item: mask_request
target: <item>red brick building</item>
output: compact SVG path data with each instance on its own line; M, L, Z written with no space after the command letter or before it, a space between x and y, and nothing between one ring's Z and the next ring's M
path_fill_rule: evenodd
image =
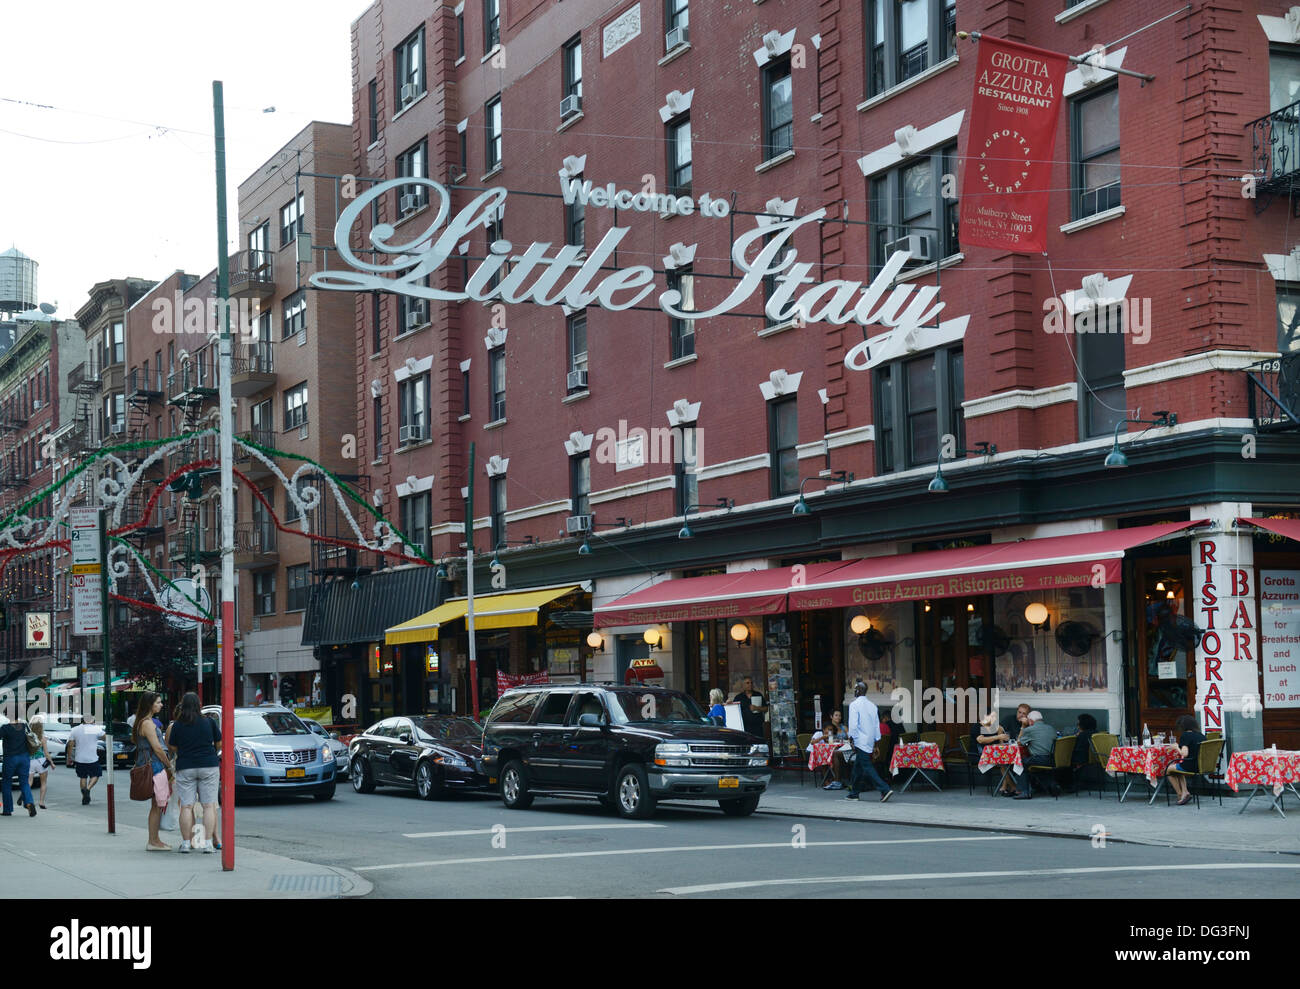
M1300 96L1300 48L1279 1L1251 8L1200 1L1171 16L1111 0L1061 4L976 0L768 1L738 10L702 3L478 0L434 6L380 0L353 24L354 172L363 181L427 176L450 188L452 217L490 187L510 189L505 205L430 273L429 287L456 294L501 239L515 266L534 241L596 253L615 227L626 230L606 268L653 267L656 292L631 310L454 301L355 293L359 435L378 503L432 559L460 557L472 443L475 548L503 565L478 572L478 594L554 589L555 601L532 609L512 598L478 639L482 695L493 697L492 672L621 681L638 658L698 698L752 674L773 701L770 729L782 749L864 678L881 704L895 688L1000 689L1003 708L1027 700L1066 730L1082 712L1122 735L1194 712L1212 729L1263 695L1264 718L1240 718L1231 731L1294 743L1300 702L1260 621L1298 626L1291 602L1257 592L1261 580L1300 569L1293 532L1295 290L1300 274L1288 236L1296 127L1285 108ZM1046 256L963 247L957 219L977 50L959 29L1095 59L1066 75L1052 176ZM465 705L464 567L431 586L419 566L318 587L304 637L333 670L366 668L361 697L371 713ZM783 283L774 278L725 315L673 320L657 306L659 291L678 288L699 313L718 307L743 276L731 246L759 225L814 214L789 239L812 282L870 282L900 249L910 252L892 288L938 285L942 316L920 327L835 325L763 312ZM352 248L369 248L371 230L414 253L442 230L439 191L417 183L388 190L352 227ZM563 201L561 181L692 196L694 216ZM451 596L451 609L395 635L385 630ZM872 356L852 371L845 357L866 337ZM699 215L704 194L727 204L726 217ZM1216 593L1234 614L1231 636L1211 606ZM1100 579L1066 572L1073 561L1101 567ZM1046 575L998 584L998 573ZM1237 519L1272 518L1273 532Z

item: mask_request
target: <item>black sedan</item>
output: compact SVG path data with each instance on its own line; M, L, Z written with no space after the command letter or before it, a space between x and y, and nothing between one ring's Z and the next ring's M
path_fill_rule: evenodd
M377 785L413 788L422 799L437 799L452 790L485 789L490 785L481 765L482 726L472 719L452 716L410 716L385 719L353 738L349 746L352 786L357 793L371 793Z

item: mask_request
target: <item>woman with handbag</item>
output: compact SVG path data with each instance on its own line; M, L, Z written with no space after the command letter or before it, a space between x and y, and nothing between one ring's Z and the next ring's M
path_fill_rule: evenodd
M133 739L136 745L137 762L131 773L131 799L151 799L148 817L148 851L170 851L171 847L159 838L159 827L170 796L173 767L154 717L162 708L162 699L157 693L146 691L141 696L133 729ZM148 773L152 792L145 792L141 784Z
M45 801L47 790L48 773L53 766L47 755L42 721L35 720L31 723L28 744L30 754L29 777L34 784L39 779L39 795L36 802L41 810L46 809Z

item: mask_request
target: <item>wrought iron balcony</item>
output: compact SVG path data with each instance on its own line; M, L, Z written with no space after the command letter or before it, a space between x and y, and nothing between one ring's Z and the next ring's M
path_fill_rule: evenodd
M259 340L249 344L239 344L233 348L231 363L231 387L232 395L237 398L247 398L275 385L276 379L274 369L274 344L270 341Z
M129 372L126 390L128 399L137 400L153 401L161 399L163 395L163 375L161 369L134 368Z
M234 533L234 564L237 569L255 568L269 565L277 561L277 530L271 522L248 521L236 523Z
M1256 177L1256 198L1258 203L1263 193L1264 206L1272 195L1281 193L1292 194L1300 185L1300 100L1249 123L1247 129L1251 138L1251 151L1250 170Z
M1248 411L1258 430L1300 430L1300 353L1291 353L1276 359L1264 361L1246 367L1248 394Z
M270 251L246 250L230 256L229 291L232 298L268 298L275 294L275 283L273 267L273 255Z

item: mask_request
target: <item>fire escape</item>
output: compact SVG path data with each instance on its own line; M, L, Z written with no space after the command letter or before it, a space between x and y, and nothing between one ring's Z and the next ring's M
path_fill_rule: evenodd
M218 475L219 469L214 466L183 475L171 484L172 490L183 492L177 524L177 538L170 553L170 560L190 576L194 564L210 566L220 558L219 526L204 523L204 515L210 513L208 497L216 489L208 483ZM215 405L218 393L213 348L208 347L187 358L167 378L167 403L180 411L180 432L187 435L210 426L208 414ZM206 435L185 441L180 449L168 457L167 476L186 464L218 458L218 444L216 435Z

